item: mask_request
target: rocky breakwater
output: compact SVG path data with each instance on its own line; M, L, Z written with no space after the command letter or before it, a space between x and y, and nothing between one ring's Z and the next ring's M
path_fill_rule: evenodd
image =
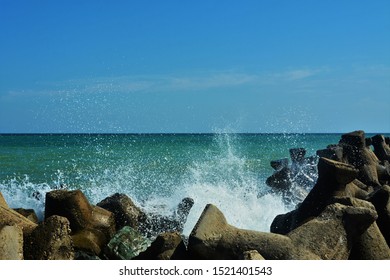
M308 192L314 185L317 179L317 169L316 169L318 158L315 156L306 157L306 149L302 148L291 148L289 151L291 161L287 158L276 160L270 162L271 167L276 171L266 180L266 184L271 187L272 191L273 192L281 195L286 203L295 203L300 202L307 196Z
M388 140L381 135L366 139L364 131L356 131L342 135L338 143L317 152L318 158L317 170L318 178L301 203L291 212L277 216L272 223L270 233L260 232L237 228L227 222L222 212L214 205L207 205L190 236L188 247L189 255L194 259L242 259L255 252L258 258L273 260L288 259L308 259L341 260L354 259L371 260L390 259L389 238L390 215L389 168L388 156L389 148ZM298 181L292 182L294 170L286 159L270 162L276 171L267 181L270 186L277 189L276 193L286 194L294 191L292 183L303 183ZM293 149L291 155L293 164L304 163L305 155L302 149Z
M302 201L293 211L276 216L272 223L270 232L262 232L238 228L228 222L222 212L214 205L208 203L187 240L182 235L183 227L194 201L190 198L184 198L169 216L148 214L139 207L126 194L115 194L105 199L96 205L92 205L80 190L56 190L46 193L45 220L38 223L31 210L17 209L10 209L0 193L0 259L170 259L264 259L268 260L307 259L311 260L390 259L390 195L389 144L387 139L381 135L366 139L364 131L356 131L342 135L338 144L329 145L326 149L317 151L318 158L306 158L303 149L292 149L290 153L293 164L289 165L288 160L275 161L271 163L277 172L285 168L284 173L293 174L301 178L293 183L307 182L301 175L298 167L309 162L316 162L316 176ZM282 196L294 191L289 183L281 182L279 186L283 186ZM277 187L277 181L270 179L268 183Z
M316 152L321 157L318 164L318 180L303 202L298 205L296 209L290 212L276 217L271 226L271 233L287 235L321 215L328 206L337 203L360 209L370 209L375 212L376 218L367 229L353 239L348 241L349 251L348 259L390 259L389 238L389 217L390 213L389 184L390 175L388 162L386 158L379 159L377 155L378 149L371 149L370 145L376 140L365 137L364 131L356 131L342 135L338 144L330 145L325 149ZM381 148L388 147L386 143L382 141ZM374 139L380 138L384 140L383 136L373 136ZM320 235L318 241L327 237Z
M116 194L105 199L96 205L92 205L80 190L56 190L46 193L45 216L44 221L31 220L33 210L17 209L10 209L0 192L0 259L20 260L25 259L47 260L100 259L170 259L173 255L181 256L180 250L186 251L181 233L188 214L193 204L193 200L185 197L171 216L153 215L147 214L134 204L132 200L124 194Z

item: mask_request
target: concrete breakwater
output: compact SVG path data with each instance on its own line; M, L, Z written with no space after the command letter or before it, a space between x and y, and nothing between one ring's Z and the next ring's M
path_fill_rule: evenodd
M289 165L287 160L272 160L271 164L275 171L266 182L280 195L294 191L293 184L304 184L307 191L304 195L303 201L292 211L275 217L269 232L252 231L238 228L228 222L221 211L214 205L208 203L188 238L182 236L183 227L194 201L190 198L184 198L171 215L149 215L134 204L130 197L118 193L106 198L96 205L92 205L80 190L56 190L45 193L45 219L39 222L33 211L22 209L11 209L0 193L0 259L221 259L390 259L390 186L390 152L389 139L379 135L367 139L363 131L356 131L342 135L338 144L332 144L322 150L317 151L318 158L305 158L304 149L295 149L290 152L293 164ZM297 165L304 161L314 164L318 171L318 178L308 178L293 176ZM301 178L292 183L292 178Z

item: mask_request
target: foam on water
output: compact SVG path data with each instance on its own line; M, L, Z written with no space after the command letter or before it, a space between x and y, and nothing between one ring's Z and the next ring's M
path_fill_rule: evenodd
M23 178L14 178L6 181L0 182L0 190L10 208L17 208L34 209L39 219L42 220L44 216L44 197L41 197L41 194L45 193L52 190L49 184L45 183L32 183L27 175Z
M265 194L268 188L260 178L259 175L250 171L246 168L247 160L243 157L238 156L235 148L236 142L232 135L225 134L221 134L216 137L216 142L219 152L215 154L212 153L206 154L203 160L197 159L188 170L187 174L183 177L180 185L170 197L164 197L164 204L169 206L171 209L175 207L183 197L190 197L194 199L195 203L191 210L184 228L183 233L188 236L199 218L206 205L210 203L216 205L224 214L230 224L241 228L264 231L269 231L269 227L275 216L292 209L293 205L287 205L283 202L282 198L273 194ZM161 203L161 198L149 200L145 205L146 209L156 209L155 204Z
M264 231L269 231L269 226L276 215L292 210L293 205L286 205L281 197L267 192L269 189L265 184L264 178L270 174L261 170L254 172L249 166L248 159L239 152L240 145L246 145L233 135L221 133L214 137L211 149L207 150L203 156L192 159L191 163L174 178L166 178L162 180L154 169L163 166L164 162L153 165L153 172L136 168L136 161L142 159L133 159L115 164L111 161L102 168L103 161L94 162L97 166L91 166L81 171L76 168L71 172L74 177L70 179L70 174L60 170L57 171L52 182L31 182L29 177L8 179L0 182L0 189L11 208L33 208L41 220L44 214L44 194L49 191L61 185L66 185L71 189L80 188L86 195L91 203L95 204L116 192L124 193L131 197L135 203L148 212L166 215L171 214L184 197L191 197L195 203L189 214L184 230L184 235L189 235L193 227L207 204L211 203L217 206L224 214L231 225L242 228ZM42 195L38 201L34 196L37 192Z

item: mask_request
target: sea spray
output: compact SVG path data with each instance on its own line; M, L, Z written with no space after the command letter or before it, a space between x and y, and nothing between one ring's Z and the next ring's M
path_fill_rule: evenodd
M187 173L183 177L180 185L171 196L165 198L165 204L173 208L178 201L184 197L190 197L194 199L195 203L191 210L184 228L183 233L188 236L201 214L205 206L210 203L215 205L225 213L229 223L238 227L255 230L265 231L269 231L269 226L276 215L287 211L291 209L292 205L286 205L280 197L271 193L267 194L268 188L263 181L260 180L259 173L247 169L248 161L245 157L239 157L236 148L239 148L240 140L231 134L216 134L214 141L214 149L207 151L202 159L195 160L192 165L188 167ZM159 208L154 203L161 203L161 198L149 200L146 207L154 211Z
M30 181L29 177L26 175L22 178L14 178L1 182L0 183L0 189L9 207L14 208L18 208L33 209L41 221L44 217L44 195L41 195L49 191L53 190L50 185L46 183L39 183L37 184Z
M264 180L274 172L269 164L270 160L287 157L289 147L307 147L310 152L335 142L327 135L278 135L218 133L220 134L108 135L12 135L0 137L0 151L2 168L0 172L0 190L11 207L34 208L41 220L43 216L45 193L56 188L81 189L92 203L96 204L106 197L118 192L127 194L135 203L146 211L170 216L184 197L192 197L195 203L188 217L184 231L188 236L207 203L213 203L223 211L231 224L243 228L268 231L270 223L276 215L292 209L295 205L285 204L280 196L271 193Z

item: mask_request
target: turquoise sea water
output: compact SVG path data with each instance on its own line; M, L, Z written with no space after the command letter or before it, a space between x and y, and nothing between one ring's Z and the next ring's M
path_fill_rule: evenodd
M315 155L316 150L325 148L329 144L338 143L341 134L242 134L222 133L217 134L54 134L0 135L0 190L11 207L33 208L42 219L45 193L60 186L70 189L81 189L92 203L97 203L106 197L117 192L128 194L140 207L147 211L163 213L170 210L178 204L183 197L189 196L193 198L195 203L183 232L189 233L207 203L213 203L225 213L229 223L244 228L267 231L275 215L291 210L295 205L286 205L279 196L271 193L264 180L274 172L269 163L272 160L289 157L289 148L304 147L307 151L307 156ZM42 199L36 199L37 193Z

